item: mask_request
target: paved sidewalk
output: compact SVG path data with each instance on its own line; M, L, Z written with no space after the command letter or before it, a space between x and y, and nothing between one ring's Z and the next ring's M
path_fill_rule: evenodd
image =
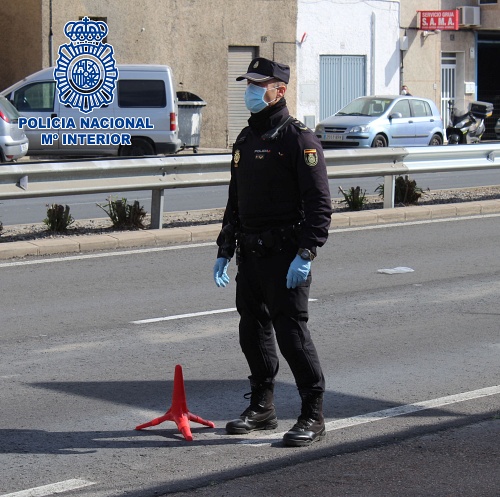
M78 235L28 241L6 242L0 242L0 260L4 259L21 258L28 256L41 256L58 254L81 253L103 250L125 249L141 247L157 247L180 243L201 242L215 241L220 230L220 223L187 227L145 230L140 231L114 232L106 234L92 235ZM500 213L500 199L483 201L403 207L391 209L378 209L354 212L334 213L332 217L331 229L393 223L459 217L496 213Z

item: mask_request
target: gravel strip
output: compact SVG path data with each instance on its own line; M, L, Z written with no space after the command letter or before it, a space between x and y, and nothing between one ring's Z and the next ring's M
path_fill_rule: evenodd
M55 233L47 230L47 226L43 223L5 226L0 231L0 243L16 241L26 241L47 238L55 238L67 236L81 236L110 233L120 231L113 228L111 222L107 217L87 220L76 220L65 233ZM417 205L443 204L487 200L500 199L500 186L493 186L489 187L479 187L447 190L425 191ZM164 228L210 224L222 222L224 208L168 213L164 213ZM364 210L381 209L384 203L377 195L367 195ZM333 198L332 203L333 212L337 213L350 211L345 203L338 198ZM148 214L144 223L147 227L150 222L150 216Z

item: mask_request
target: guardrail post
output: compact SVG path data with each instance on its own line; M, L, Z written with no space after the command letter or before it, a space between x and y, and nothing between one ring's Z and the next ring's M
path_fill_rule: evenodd
M394 208L394 203L395 181L395 175L385 175L384 178L384 195L383 208Z
M163 222L164 196L164 189L159 190L155 189L156 190L152 190L151 215L151 229L161 229Z

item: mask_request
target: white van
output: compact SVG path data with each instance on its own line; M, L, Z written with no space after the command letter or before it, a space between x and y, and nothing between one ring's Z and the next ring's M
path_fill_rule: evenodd
M113 102L85 114L79 110L59 103L54 75L54 68L47 68L29 76L0 93L13 103L22 117L20 121L23 125L29 141L29 155L38 156L102 156L106 155L135 156L176 153L183 145L178 137L178 111L177 100L171 68L164 65L117 65L119 74Z

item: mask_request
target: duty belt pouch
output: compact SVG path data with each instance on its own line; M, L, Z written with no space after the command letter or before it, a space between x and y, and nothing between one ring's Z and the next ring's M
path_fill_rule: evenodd
M274 244L274 241L270 232L265 232L258 234L245 234L242 243L244 253L249 252L258 257L265 257L271 255Z
M286 245L295 244L297 238L294 225L289 227L281 228L277 228L265 231L261 233L253 234L246 233L242 235L241 242L243 255L248 252L258 257L267 257L281 252Z

